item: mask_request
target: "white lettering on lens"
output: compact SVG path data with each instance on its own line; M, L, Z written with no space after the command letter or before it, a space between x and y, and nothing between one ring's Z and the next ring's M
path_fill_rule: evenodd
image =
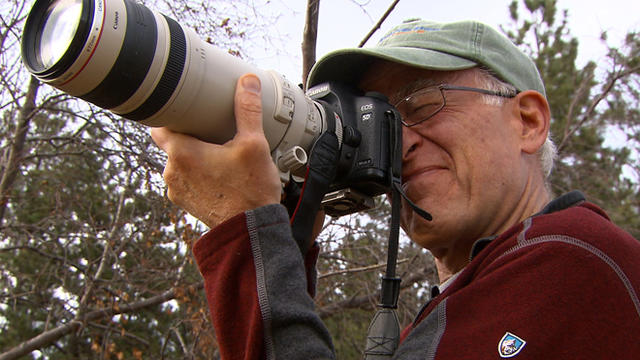
M119 14L117 10L115 13L115 17L114 22L113 29L116 30L118 29L119 21Z
M86 50L86 52L90 53L92 50L95 44L96 40L96 36L94 34L88 43Z

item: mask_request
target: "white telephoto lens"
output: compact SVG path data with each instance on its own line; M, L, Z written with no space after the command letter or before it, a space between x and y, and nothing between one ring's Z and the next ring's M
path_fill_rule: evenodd
M57 63L67 51L73 39L79 24L82 7L82 0L59 0L52 3L47 10L43 28L39 43L39 49L38 56L42 64L46 67L50 67Z
M131 0L36 0L26 22L22 42L23 59L28 69L40 80L63 91L123 117L149 126L164 127L214 143L224 143L235 135L234 96L237 79L245 73L255 73L262 82L263 127L274 160L278 165L283 181L288 180L290 172L297 176L304 175L302 151L310 151L315 140L326 127L322 110L300 89L275 72L262 70L205 42L192 30L185 28L174 20ZM289 161L292 154L297 155L296 161Z

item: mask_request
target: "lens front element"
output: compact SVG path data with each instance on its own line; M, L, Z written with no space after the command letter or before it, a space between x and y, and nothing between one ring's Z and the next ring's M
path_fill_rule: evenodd
M66 52L71 44L79 25L82 11L82 0L56 0L48 8L45 14L44 25L37 46L37 57L39 61L45 68L49 68L58 62Z

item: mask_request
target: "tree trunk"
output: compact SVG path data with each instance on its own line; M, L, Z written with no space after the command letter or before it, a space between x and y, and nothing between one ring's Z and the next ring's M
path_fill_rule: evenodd
M316 60L316 49L318 26L319 8L320 0L308 0L307 7L305 25L303 35L303 39L301 47L302 51L303 66L302 73L302 80L303 88L306 88L307 77Z
M24 147L26 138L35 107L35 101L40 83L36 78L32 76L29 83L24 103L20 109L19 115L16 128L8 154L2 167L3 171L0 183L0 225L3 221L5 212L11 194L9 194L13 187L23 156Z

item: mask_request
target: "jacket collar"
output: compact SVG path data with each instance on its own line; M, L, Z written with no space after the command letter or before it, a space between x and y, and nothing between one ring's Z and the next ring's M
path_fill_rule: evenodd
M560 196L550 202L539 212L533 215L532 217L551 213L569 208L578 205L586 200L584 194L579 191L575 190ZM470 261L492 241L498 237L497 235L492 236L479 239L473 244L470 256Z

